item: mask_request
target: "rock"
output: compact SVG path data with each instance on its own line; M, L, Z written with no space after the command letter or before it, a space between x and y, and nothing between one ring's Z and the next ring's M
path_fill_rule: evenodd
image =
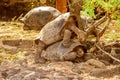
M87 64L89 63L83 62L81 63L76 63L74 67L73 69L72 67L72 71L80 74L83 73L88 73L92 71L95 67L91 65Z
M100 60L91 59L86 62L91 65L96 67L97 68L106 68L105 64L99 61Z

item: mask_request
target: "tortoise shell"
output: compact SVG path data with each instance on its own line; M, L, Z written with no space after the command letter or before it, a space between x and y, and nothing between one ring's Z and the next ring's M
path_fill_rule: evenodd
M70 15L69 11L68 13L62 14L56 18L45 25L41 30L37 38L36 37L36 41L37 39L43 42L47 45L49 45L53 43L62 39L61 32L65 26L70 16Z
M26 30L40 30L45 24L54 19L61 14L58 10L53 7L47 6L40 6L42 7L38 7L34 8L27 13L22 19L19 20L23 23L24 23L23 29Z
M75 48L79 46L83 46L80 42L73 40L71 40L70 43L70 47L67 47L63 46L62 41L57 42L47 47L47 49L42 52L41 56L46 59L52 61L56 61L67 60L65 59L69 60L72 60L76 58L77 54L75 50ZM74 52L76 53L72 54L72 56L68 53L72 53L70 52Z

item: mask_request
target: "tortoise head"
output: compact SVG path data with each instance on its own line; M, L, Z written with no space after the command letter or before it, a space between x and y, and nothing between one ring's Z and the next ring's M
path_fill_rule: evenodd
M25 24L24 23L23 30L31 30L31 28Z
M23 18L19 19L20 22L24 24L23 29L24 30L32 30L30 26L26 24L26 20L23 16Z

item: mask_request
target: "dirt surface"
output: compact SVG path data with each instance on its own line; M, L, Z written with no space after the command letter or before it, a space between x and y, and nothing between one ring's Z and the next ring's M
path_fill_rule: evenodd
M70 61L52 62L48 61L44 64L35 64L34 62L34 58L35 50L33 41L37 35L38 35L39 31L23 31L22 26L24 25L18 22L0 22L0 80L120 80L120 63L112 59L107 55L102 52L102 51L98 49L93 47L94 45L92 41L91 41L87 43L88 49L83 57L75 60L76 61ZM120 28L116 27L115 28L113 24L111 24L109 28L106 32L106 33L102 38L100 42L100 46L102 49L118 59L120 59L120 35L119 37L120 32ZM113 26L114 28L114 30L110 27ZM108 35L112 34L112 37Z

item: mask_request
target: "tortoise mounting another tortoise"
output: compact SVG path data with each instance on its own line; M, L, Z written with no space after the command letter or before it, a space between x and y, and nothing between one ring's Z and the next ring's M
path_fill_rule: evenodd
M71 36L71 32L74 32L79 38L81 42L84 41L85 41L86 37L86 33L82 31L78 28L76 26L72 16L71 17L70 12L64 14L62 14L56 18L45 25L41 30L38 36L35 40L36 48L36 60L39 60L42 50L46 48L45 47L59 41L63 39L63 44L65 47L69 47L69 43Z

